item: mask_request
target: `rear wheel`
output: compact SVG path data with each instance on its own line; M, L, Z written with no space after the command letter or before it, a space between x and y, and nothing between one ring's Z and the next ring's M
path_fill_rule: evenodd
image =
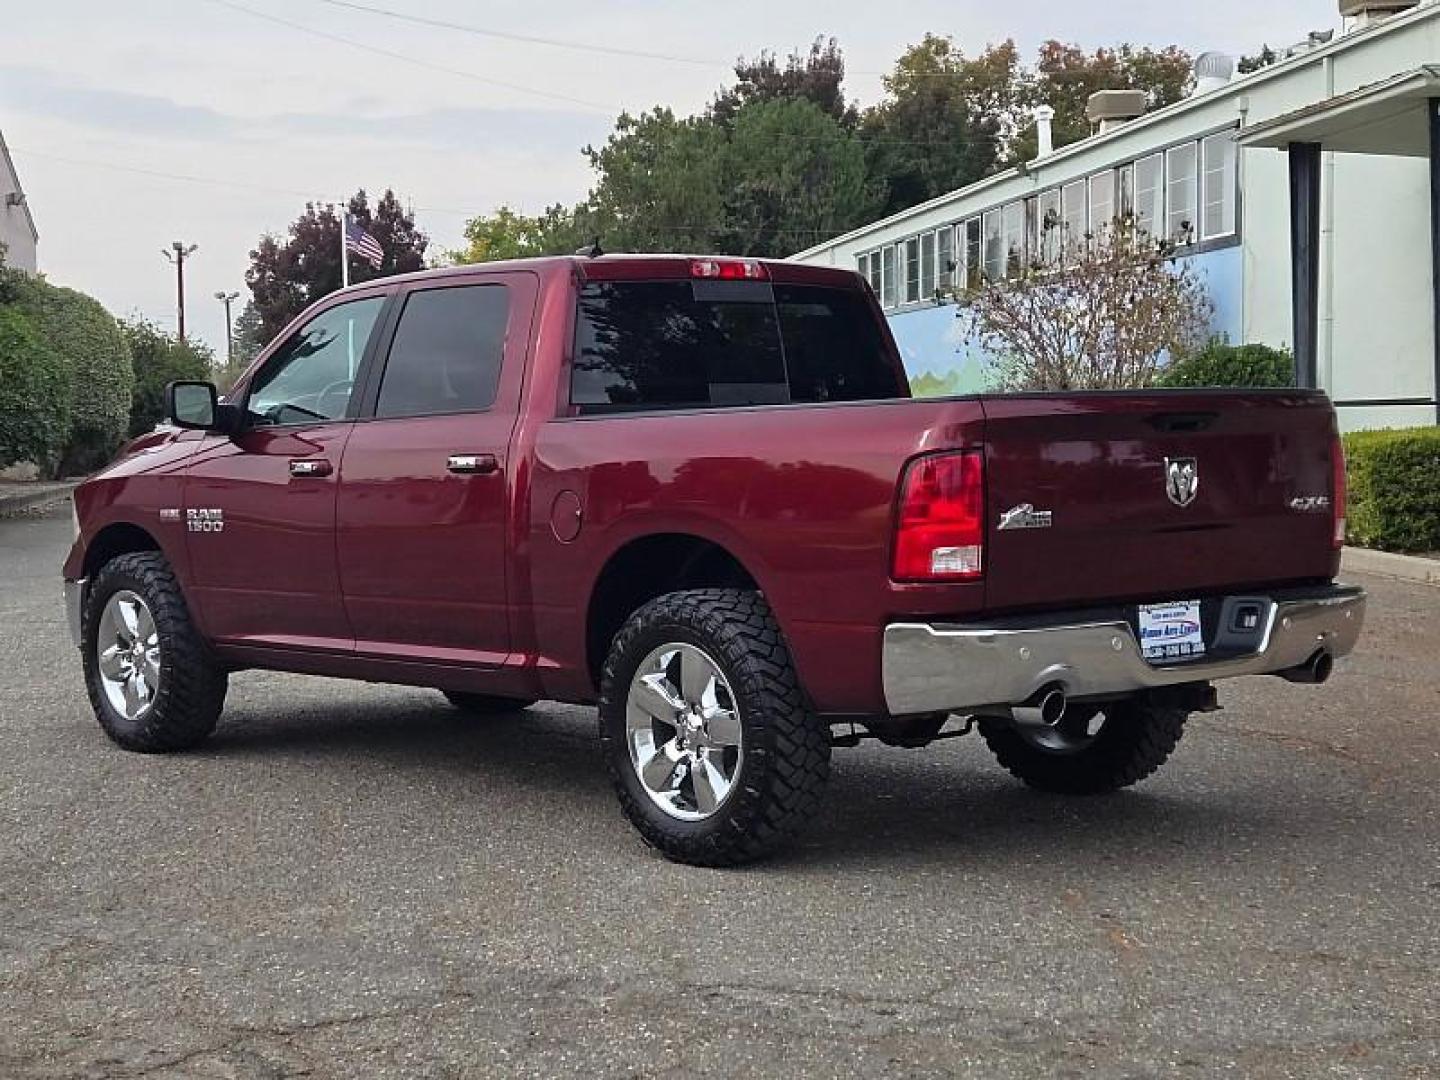
M145 752L173 751L198 745L212 733L222 709L228 686L228 674L210 652L193 625L181 589L167 560L158 552L138 552L115 557L101 569L87 591L82 627L83 661L87 692L98 720L111 739L127 749Z
M536 699L515 698L475 693L452 691L441 691L445 698L458 709L474 715L495 715L520 711L536 704Z
M1139 697L1097 706L1071 705L1055 727L1025 727L989 717L980 721L980 733L1003 767L1030 786L1045 791L1066 794L1099 794L1135 784L1152 774L1168 757L1182 737L1187 710L1159 705Z
M807 706L780 630L764 598L752 591L709 589L672 593L656 599L631 616L612 643L602 676L600 726L604 756L624 813L648 843L672 860L706 866L736 865L764 857L790 837L816 810L829 767L830 729Z

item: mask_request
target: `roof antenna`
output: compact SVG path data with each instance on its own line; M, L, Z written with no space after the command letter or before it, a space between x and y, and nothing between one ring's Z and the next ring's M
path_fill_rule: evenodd
M603 252L598 235L589 246L579 248L575 252L576 256L591 258L601 257L605 253Z

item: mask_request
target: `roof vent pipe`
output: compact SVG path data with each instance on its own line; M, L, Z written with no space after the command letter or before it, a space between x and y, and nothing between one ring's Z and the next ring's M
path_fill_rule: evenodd
M1222 52L1206 51L1197 56L1193 65L1195 84L1192 96L1202 95L1221 88L1228 84L1234 72L1235 62L1230 56Z
M1052 123L1056 110L1051 106L1042 104L1034 108L1032 112L1036 125L1037 137L1037 159L1048 156L1054 152L1053 142Z

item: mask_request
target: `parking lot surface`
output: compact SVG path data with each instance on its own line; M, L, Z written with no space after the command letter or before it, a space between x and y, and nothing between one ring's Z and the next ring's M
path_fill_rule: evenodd
M1146 784L1115 796L1079 801L1033 794L1001 772L976 736L921 750L839 749L823 813L783 858L736 872L672 866L648 852L620 817L595 749L593 710L546 704L502 719L465 718L434 692L257 673L235 676L222 728L203 750L165 758L128 754L109 744L90 715L60 606L58 568L71 535L67 509L0 522L0 1077L705 1076L1437 1076L1440 1061L1440 589L1364 578L1372 603L1362 647L1324 688L1253 678L1222 686L1223 712L1194 718L1173 760Z

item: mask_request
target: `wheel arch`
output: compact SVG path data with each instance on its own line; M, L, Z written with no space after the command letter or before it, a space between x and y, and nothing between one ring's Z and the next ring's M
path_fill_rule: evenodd
M611 641L630 615L656 597L679 590L710 587L759 590L758 578L730 548L713 539L687 532L665 532L633 537L614 550L605 561L590 591L586 620L586 662L592 685L598 688L600 675Z
M135 552L152 551L168 556L158 539L148 530L132 522L126 521L114 521L101 528L87 543L82 560L82 572L84 577L91 578L109 561L118 556Z

